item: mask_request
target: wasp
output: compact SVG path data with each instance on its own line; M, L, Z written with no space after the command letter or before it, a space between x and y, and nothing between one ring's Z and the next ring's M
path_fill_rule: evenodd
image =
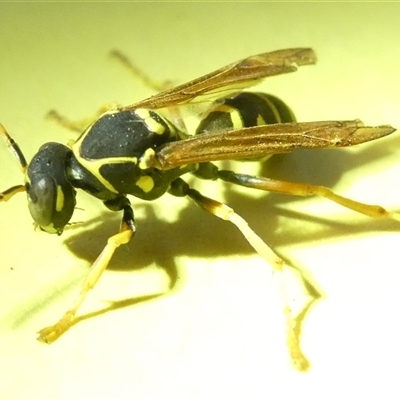
M214 162L224 160L256 160L279 153L287 153L295 149L320 149L352 146L380 138L396 131L389 125L366 127L360 120L339 121L297 122L290 108L277 97L262 93L243 91L267 77L296 71L298 67L316 63L316 55L311 48L293 48L255 55L229 65L182 85L170 88L132 105L112 107L95 118L83 131L76 141L67 144L49 143L42 145L29 164L18 145L1 125L0 132L18 163L25 177L25 182L0 193L0 201L7 201L17 193L26 192L29 210L34 221L44 231L60 235L72 217L76 204L76 189L81 189L103 202L109 210L122 213L120 230L109 238L102 252L94 262L75 301L58 322L38 332L38 339L50 344L72 326L79 308L90 290L95 286L117 248L131 240L136 230L135 218L128 196L133 196L149 202L167 193L180 197L187 197L206 211L235 225L251 245L273 268L277 275L282 276L285 264L262 239L252 230L244 219L226 204L205 196L186 182L182 177L188 174L204 180L219 180L248 188L300 196L321 196L357 212L376 218L400 219L398 214L389 212L380 206L364 204L336 194L326 187L249 175L219 168ZM283 298L287 327L287 343L294 365L301 370L307 369L308 363L300 348L298 336L295 332L295 318L287 300ZM194 134L189 134L180 111L182 106L207 104ZM58 116L59 121L68 127L72 125Z

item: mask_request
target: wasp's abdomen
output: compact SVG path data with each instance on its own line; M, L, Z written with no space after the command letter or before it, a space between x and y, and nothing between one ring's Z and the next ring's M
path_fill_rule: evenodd
M283 101L276 97L265 93L244 92L232 97L224 99L220 103L216 104L209 109L196 130L196 134L211 132L224 131L269 124L291 122L295 122L295 117L292 111Z

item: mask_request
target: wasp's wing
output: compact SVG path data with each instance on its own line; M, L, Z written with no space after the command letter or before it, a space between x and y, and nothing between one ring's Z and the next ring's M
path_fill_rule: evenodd
M200 134L188 139L166 144L156 151L154 164L157 168L165 170L187 164L211 161L241 159L265 156L269 154L283 153L302 148L327 148L351 146L376 139L388 135L396 130L389 125L374 127L367 127L359 120L353 121L329 121L264 125L223 132Z
M214 95L221 97L227 96L232 93L236 92L260 82L265 77L296 71L298 66L316 63L316 56L312 49L308 48L296 48L275 51L252 56L227 66L189 82L160 93L149 98L123 108L124 109L147 108L154 110L162 108L176 106L196 102L208 101Z

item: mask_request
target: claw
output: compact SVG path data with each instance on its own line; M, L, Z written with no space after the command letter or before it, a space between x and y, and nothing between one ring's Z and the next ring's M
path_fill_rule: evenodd
M50 344L56 340L71 327L73 322L74 318L73 314L71 312L67 312L60 321L55 324L51 326L46 327L37 332L38 335L37 340L44 343Z

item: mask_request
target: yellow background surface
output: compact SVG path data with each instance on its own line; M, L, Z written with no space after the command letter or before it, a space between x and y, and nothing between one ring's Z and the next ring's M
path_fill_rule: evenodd
M285 346L283 319L272 270L250 247L233 226L204 213L188 201L167 196L149 204L133 199L139 231L130 245L121 248L81 311L82 320L57 342L48 347L35 340L35 331L57 320L71 303L85 274L111 234L117 231L120 217L107 211L102 204L81 193L74 221L82 221L58 237L34 231L23 194L0 206L0 399L121 399L278 399L399 398L398 372L400 325L399 223L387 221L374 221L322 199L304 199L240 190L214 182L195 184L205 193L227 202L289 263L305 270L324 297L309 311L303 325L302 346L312 365L307 375L292 370ZM400 127L400 75L399 28L400 3L1 3L0 8L0 119L30 159L40 145L48 141L66 142L76 136L43 117L53 107L73 119L88 117L102 104L113 101L128 104L152 94L107 55L110 49L119 48L154 78L180 83L252 54L289 47L314 47L319 59L317 66L301 68L297 73L268 79L260 88L288 101L301 121L360 118L372 125L387 123ZM349 150L300 151L268 162L260 171L268 176L329 186L340 194L400 211L400 137L396 135ZM23 182L18 167L4 145L0 145L0 190ZM253 166L235 163L236 170L249 171Z

